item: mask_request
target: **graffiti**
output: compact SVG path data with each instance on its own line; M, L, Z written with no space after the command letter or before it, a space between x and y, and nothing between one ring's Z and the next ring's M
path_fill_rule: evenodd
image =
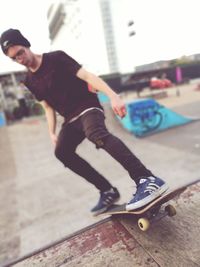
M135 105L130 108L130 117L134 128L138 135L149 133L159 128L162 122L163 118L162 113L158 110L162 107L159 105L154 102L149 101L146 106L141 104Z
M174 111L160 104L153 99L145 98L144 99L140 99L130 102L126 103L127 111L127 115L123 119L119 119L120 123L122 124L124 128L134 134L135 136L140 137L146 136L177 126L186 124L193 121L198 119L192 119L177 113Z

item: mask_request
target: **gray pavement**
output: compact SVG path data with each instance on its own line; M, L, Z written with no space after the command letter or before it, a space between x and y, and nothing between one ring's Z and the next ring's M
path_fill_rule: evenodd
M102 219L92 217L89 210L97 202L98 194L95 188L73 173L56 160L53 154L53 149L48 136L47 125L44 117L27 119L8 127L0 128L0 149L1 153L0 164L0 203L1 207L0 212L1 217L0 228L0 263L22 256ZM111 132L123 140L128 147L155 173L168 181L171 185L194 180L200 177L200 121L168 130L161 133L140 139L125 131L111 112L110 107L106 104L105 109L107 118L106 123ZM102 150L96 150L93 144L85 140L77 151L111 181L114 185L118 187L122 195L121 202L129 200L135 188L133 183L124 169L107 154ZM164 103L175 103L171 107L181 114L200 117L200 92L195 92L193 86L185 92L179 97L169 97L160 101Z

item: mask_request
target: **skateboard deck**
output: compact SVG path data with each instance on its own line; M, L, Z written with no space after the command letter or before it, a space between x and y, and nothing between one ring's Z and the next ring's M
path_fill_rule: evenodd
M138 221L138 225L141 230L144 231L148 230L151 222L152 223L153 221L157 221L164 217L168 215L169 217L176 215L176 211L175 207L166 203L173 199L178 198L180 194L184 192L188 187L195 183L200 182L200 179L194 181L172 189L169 189L160 196L148 204L138 209L133 210L131 211L127 211L126 208L126 204L116 205L111 206L109 209L99 215L124 215L122 214L133 215L139 217ZM161 207L165 204L166 204L163 211L161 213Z

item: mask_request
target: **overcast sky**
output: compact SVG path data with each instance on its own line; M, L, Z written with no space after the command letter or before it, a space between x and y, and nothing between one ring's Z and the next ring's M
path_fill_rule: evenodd
M134 58L134 64L137 65L143 64L158 60L170 59L195 53L200 53L200 39L199 34L200 18L199 14L200 6L200 0L113 0L116 1L121 1L130 5L128 9L135 23L133 28L136 32L135 36L131 38L129 44L132 48L133 53L131 58ZM34 52L44 52L49 50L48 28L46 15L49 5L58 0L37 0L33 1L29 0L0 0L0 19L1 17L0 32L10 28L18 28L32 42L32 48ZM5 72L11 69L16 69L18 65L9 61L1 52L0 54L0 73ZM94 0L86 0L87 3Z
M199 13L200 7L200 0L130 0L133 6L128 10L133 16L135 23L133 27L137 34L132 38L131 45L133 49L133 58L136 65L147 63L160 60L167 60L182 56L196 53L200 53L200 39L199 35L200 19Z

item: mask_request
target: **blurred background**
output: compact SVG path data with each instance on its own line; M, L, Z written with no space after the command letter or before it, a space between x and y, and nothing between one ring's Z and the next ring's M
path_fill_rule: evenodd
M180 82L187 82L191 79L199 78L199 63L200 59L198 41L197 25L199 25L198 6L198 1L194 0L190 2L177 0L168 2L156 0L148 1L144 0L138 1L126 0L104 1L96 0L92 1L88 0L54 1L46 0L41 3L20 0L19 2L7 1L1 3L1 16L2 22L0 28L1 32L9 28L18 28L31 42L33 51L41 53L59 49L66 51L87 69L103 77L116 91L121 92L132 90L140 90L149 85L152 78L168 78L171 82L176 83L176 66L181 67L183 77ZM0 59L0 77L1 81L0 90L0 109L5 115L8 123L23 116L26 116L41 112L40 108L33 106L33 98L23 87L21 82L27 70L16 63L10 62L1 52Z
M31 49L36 53L43 53L55 50L63 50L79 62L88 70L100 76L127 102L141 98L154 98L162 104L184 115L200 117L200 55L198 29L200 24L199 0L186 1L176 0L59 0L28 1L22 0L14 1L8 0L0 2L0 15L1 19L0 32L12 28L19 29L31 43ZM89 210L95 203L98 196L96 191L79 177L67 170L54 158L53 149L48 136L48 131L43 109L23 84L27 70L11 61L1 53L0 58L0 211L1 218L0 227L0 264L23 256L101 219L91 217ZM110 130L124 140L127 145L160 175L167 177L170 181L190 176L191 180L199 177L200 171L199 157L200 147L199 122L186 126L143 139L139 139L123 129L113 115L108 102L104 96L99 96L107 115L107 124ZM134 186L122 168L102 151L97 151L90 142L84 141L78 151L121 189L123 202L130 198ZM58 117L58 131L63 119ZM176 162L176 172L169 167ZM155 151L154 156L150 151Z

